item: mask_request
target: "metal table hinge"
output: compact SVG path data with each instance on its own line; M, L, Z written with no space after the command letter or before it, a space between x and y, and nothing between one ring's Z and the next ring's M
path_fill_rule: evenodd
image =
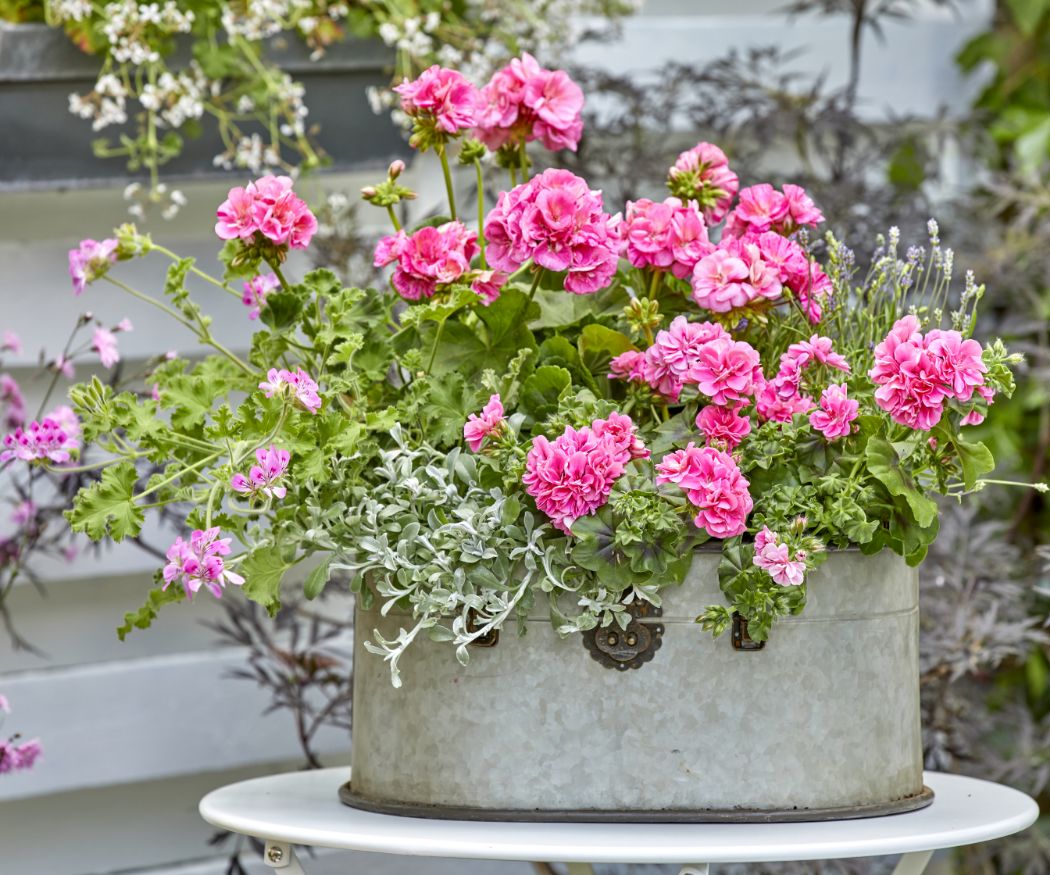
M731 637L733 649L739 651L755 651L762 650L765 645L766 641L756 641L751 638L748 633L748 620L736 611L733 615Z
M604 666L621 671L636 669L653 658L662 643L664 624L641 621L661 616L662 610L645 601L637 600L625 609L632 618L625 629L621 629L617 623L605 628L597 627L582 634L583 642L591 657Z
M494 628L470 642L469 646L483 648L495 647L499 643L500 629ZM477 624L477 615L475 609L471 609L467 611L466 624L467 633L473 633L477 631L482 627Z

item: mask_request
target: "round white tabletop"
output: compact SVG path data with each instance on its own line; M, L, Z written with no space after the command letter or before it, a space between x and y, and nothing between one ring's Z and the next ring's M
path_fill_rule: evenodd
M927 851L971 844L1016 833L1033 824L1039 813L1036 803L1022 792L994 783L950 774L925 773L925 783L936 792L934 801L928 808L904 814L831 822L766 824L620 824L476 822L422 819L358 811L339 802L336 791L349 777L349 769L338 768L276 775L233 784L210 793L200 802L201 817L215 826L273 842L396 854L500 860L606 863L679 863L696 860L712 863L791 861L874 856Z

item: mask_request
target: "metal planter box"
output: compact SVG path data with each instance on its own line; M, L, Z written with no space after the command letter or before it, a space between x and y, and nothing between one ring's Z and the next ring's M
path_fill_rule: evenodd
M89 122L73 117L68 110L68 95L72 92L85 93L93 87L100 64L99 58L79 51L62 31L42 24L0 24L0 119L0 154L4 159L0 177L0 189L99 185L129 178L122 159L100 159L93 156L92 142L101 136L116 140L122 128L115 126L96 133ZM266 56L304 84L309 125L320 124L318 141L332 160L332 169L345 170L383 166L395 157L405 157L411 150L388 116L374 114L366 101L366 87L389 85L390 50L378 42L351 38L332 46L323 58L314 62L298 39L282 38L269 41ZM215 178L225 173L213 167L213 157L224 150L215 126L208 126L200 139L187 139L181 154L162 168L167 179ZM234 171L226 175L244 177L245 171ZM188 45L180 49L188 60Z
M529 618L524 638L508 627L495 647L474 650L468 667L458 664L450 646L420 639L401 659L404 687L392 688L387 665L362 647L374 628L391 639L411 618L357 608L356 627L352 782L341 793L344 802L359 808L424 816L481 819L668 821L771 821L856 817L910 810L928 804L933 795L923 787L918 674L918 573L889 551L870 557L852 551L833 553L809 581L809 604L802 616L781 621L763 650L736 650L727 635L715 641L693 621L704 606L722 601L717 582L718 554L698 552L684 585L664 593L663 615L643 620L661 644L650 660L631 670L614 671L594 659L578 635L560 640L540 604Z

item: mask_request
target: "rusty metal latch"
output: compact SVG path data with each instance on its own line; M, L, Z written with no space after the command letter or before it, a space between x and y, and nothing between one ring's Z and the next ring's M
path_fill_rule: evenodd
M632 618L625 629L621 629L617 623L605 628L597 627L582 634L583 642L591 657L604 666L621 671L636 669L653 658L662 643L664 624L639 621L662 616L662 610L645 601L637 600L625 609Z
M500 630L497 628L492 628L486 633L471 641L468 646L474 647L485 648L495 647L499 642ZM466 624L466 629L468 633L473 633L477 631L481 628L477 623L477 615L475 609L471 609L467 611Z
M763 649L765 645L765 641L756 641L752 639L748 633L748 620L736 611L733 615L731 637L733 649L739 651L758 651Z

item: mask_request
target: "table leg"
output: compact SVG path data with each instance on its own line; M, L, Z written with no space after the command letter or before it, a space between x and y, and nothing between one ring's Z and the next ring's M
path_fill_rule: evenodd
M266 864L276 870L280 870L282 875L305 875L304 871L300 865L291 845L282 842L266 841L263 855L263 859Z
M594 875L594 871L592 865L589 863L572 862L567 864L568 875Z
M932 857L934 852L931 850L908 853L903 855L894 871L893 875L922 875Z

